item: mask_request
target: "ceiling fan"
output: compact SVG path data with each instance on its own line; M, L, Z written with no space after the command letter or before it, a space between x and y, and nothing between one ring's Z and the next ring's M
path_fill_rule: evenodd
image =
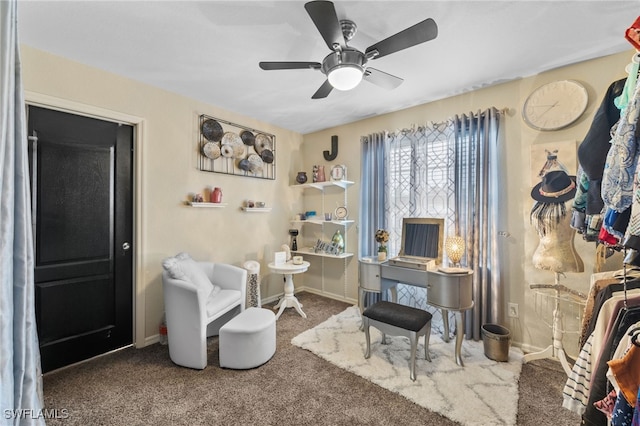
M429 18L391 36L368 47L364 53L347 45L354 35L357 29L356 24L349 20L338 20L334 4L330 1L318 1L307 2L304 7L319 31L327 45L332 52L323 59L322 63L316 62L260 62L259 67L264 70L309 69L319 70L327 76L327 81L313 94L312 99L326 98L334 87L339 90L350 90L356 87L362 79L387 89L394 89L402 83L403 79L373 68L366 66L368 61L379 58L436 38L438 31L435 21Z

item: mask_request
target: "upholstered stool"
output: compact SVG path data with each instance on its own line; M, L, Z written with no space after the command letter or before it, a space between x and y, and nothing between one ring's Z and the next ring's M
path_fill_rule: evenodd
M382 332L382 343L386 345L386 334L397 336L404 336L409 338L411 346L410 359L409 363L411 380L416 381L415 364L418 339L424 335L424 341L425 359L431 361L428 351L428 345L430 337L432 315L427 311L395 303L384 301L373 304L363 311L363 323L366 341L366 346L365 359L370 358L370 338L369 327L372 326L378 329Z
M262 365L274 355L276 347L276 322L275 315L271 310L253 307L249 307L221 327L219 333L219 361L221 367L236 369L249 369Z

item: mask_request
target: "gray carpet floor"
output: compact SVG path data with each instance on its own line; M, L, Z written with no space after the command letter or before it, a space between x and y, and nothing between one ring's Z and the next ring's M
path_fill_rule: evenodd
M241 425L456 425L452 421L417 405L360 377L345 371L290 343L293 337L347 308L348 304L305 292L297 295L308 318L304 319L293 309L286 309L277 323L277 349L273 359L258 368L247 370L229 370L218 367L218 337L210 339L207 369L194 370L176 366L169 358L168 347L157 344L140 349L128 348L76 365L46 374L43 379L46 409L66 410L67 418L47 420L47 425ZM523 365L519 386L518 425L579 425L581 417L561 407L562 391L566 377L559 362L551 360L540 360Z

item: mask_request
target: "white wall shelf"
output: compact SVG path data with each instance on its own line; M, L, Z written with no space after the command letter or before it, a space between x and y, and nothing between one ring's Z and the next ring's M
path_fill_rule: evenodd
M227 205L227 203L220 203L200 202L189 202L188 205L192 207L201 208L225 208Z
M316 259L311 263L317 265L320 281L316 277L311 287L323 293L348 297L349 292L348 267L350 260L356 255L348 250L351 246L348 240L347 234L353 234L351 226L357 222L348 216L348 188L354 185L354 181L342 180L329 180L322 182L315 182L291 185L302 191L306 209L320 213L305 220L290 220L291 225L300 229L299 234L302 240L300 249L295 251L296 255ZM332 254L322 251L315 253L314 241L330 242L334 234L339 231L343 234L345 252L338 254ZM325 213L332 213L332 220L325 220ZM339 271L342 271L341 278Z
M326 221L324 220L311 219L309 220L292 220L291 223L294 224L303 224L307 223L317 225L329 224L329 223L338 225L347 226L352 224L356 222L353 220L341 220L343 221L337 220Z
M264 207L260 208L254 207L253 208L247 207L241 207L241 209L248 213L263 212L269 212L273 209L270 207Z
M323 257L329 258L342 259L348 258L353 256L355 254L346 252L339 255L334 255L322 252L316 253L313 247L309 247L307 248L302 248L301 250L293 251L291 252L300 255L307 255Z
M308 188L312 188L323 191L325 188L330 187L336 186L345 189L354 184L354 181L340 180L329 180L331 181L318 182L293 185L293 186L304 189Z

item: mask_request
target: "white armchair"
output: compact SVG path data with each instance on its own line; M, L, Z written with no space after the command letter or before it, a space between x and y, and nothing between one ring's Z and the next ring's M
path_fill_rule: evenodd
M207 337L218 335L220 327L245 309L247 270L232 265L208 262L195 262L187 253L180 253L176 257L165 259L163 263L163 287L170 359L176 364L196 369L204 369L207 364Z

